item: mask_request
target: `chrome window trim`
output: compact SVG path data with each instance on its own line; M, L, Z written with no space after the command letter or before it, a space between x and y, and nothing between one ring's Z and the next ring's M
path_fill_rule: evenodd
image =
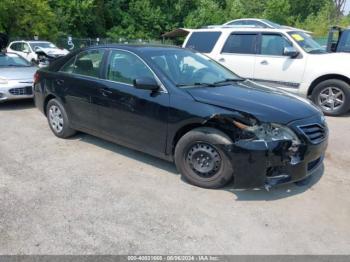
M106 48L103 50L108 51L112 51L114 50L127 52L132 54L139 58L153 74L160 87L161 91L160 89L158 92L163 93L168 93L168 91L165 87L161 80L159 78L146 62L139 56L133 52L129 51L129 50L114 48ZM101 80L114 83L121 84L129 86L134 87L132 84L128 83L111 80L110 80L106 78L102 78L84 75L75 73L71 73L62 71L60 70L71 60L68 60L60 69L58 72L68 75L79 76L81 76L97 80ZM87 50L86 50L79 53L74 56L74 65L75 63L78 55L84 52L86 52L92 50L99 50L99 48L95 48Z

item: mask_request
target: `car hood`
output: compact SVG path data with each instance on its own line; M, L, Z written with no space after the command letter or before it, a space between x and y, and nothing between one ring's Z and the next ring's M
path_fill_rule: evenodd
M39 69L36 67L0 67L0 78L5 78L9 80L26 80L33 79L35 72Z
M236 111L247 113L255 117L262 122L271 122L275 123L286 124L292 121L309 117L321 113L312 103L307 100L291 94L282 91L257 84L251 81L245 81L243 82L237 82L227 85L212 87L201 87L186 89L187 91L196 101Z

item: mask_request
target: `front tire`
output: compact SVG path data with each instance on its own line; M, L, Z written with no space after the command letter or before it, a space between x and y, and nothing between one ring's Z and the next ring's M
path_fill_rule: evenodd
M231 140L225 133L213 128L201 127L203 128L197 128L185 134L178 142L175 149L175 163L178 170L181 174L184 177L191 183L197 186L208 188L217 188L222 187L232 180L233 176L233 168L229 159L221 148L226 145L232 144Z
M315 104L322 110L325 115L334 116L342 115L347 112L350 108L350 86L345 82L341 80L335 79L332 79L321 82L315 88L312 93L312 99Z
M46 112L48 121L50 128L55 135L60 138L67 138L72 136L77 132L71 128L70 128L67 114L62 104L56 99L53 99L48 102L46 109Z

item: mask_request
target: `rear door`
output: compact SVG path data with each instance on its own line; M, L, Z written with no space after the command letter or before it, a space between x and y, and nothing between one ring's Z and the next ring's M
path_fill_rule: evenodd
M254 69L256 56L257 46L257 40L258 38L256 33L243 33L233 33L229 35L222 49L220 54L216 60L240 76L246 78L254 78Z
M98 100L103 88L100 77L101 76L102 62L105 51L104 49L97 49L81 52L76 56L71 58L61 69L56 78L53 82L56 92L60 92L65 102L66 109L72 122L76 125L93 130L99 130L99 125Z
M297 91L302 81L306 64L306 58L301 55L295 58L292 58L288 56L284 56L284 48L293 46L292 42L282 34L276 33L262 33L260 36L258 55L256 57L254 73L254 79L259 82L287 90L288 91Z

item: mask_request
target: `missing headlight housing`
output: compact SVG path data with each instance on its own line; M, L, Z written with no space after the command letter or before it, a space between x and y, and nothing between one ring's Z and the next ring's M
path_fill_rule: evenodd
M296 134L289 128L285 126L277 124L271 123L264 123L259 125L249 126L248 126L236 121L233 121L234 125L243 131L252 133L255 137L255 140L262 140L266 142L278 141L285 140L290 140L294 143L296 144L300 144L300 141Z

